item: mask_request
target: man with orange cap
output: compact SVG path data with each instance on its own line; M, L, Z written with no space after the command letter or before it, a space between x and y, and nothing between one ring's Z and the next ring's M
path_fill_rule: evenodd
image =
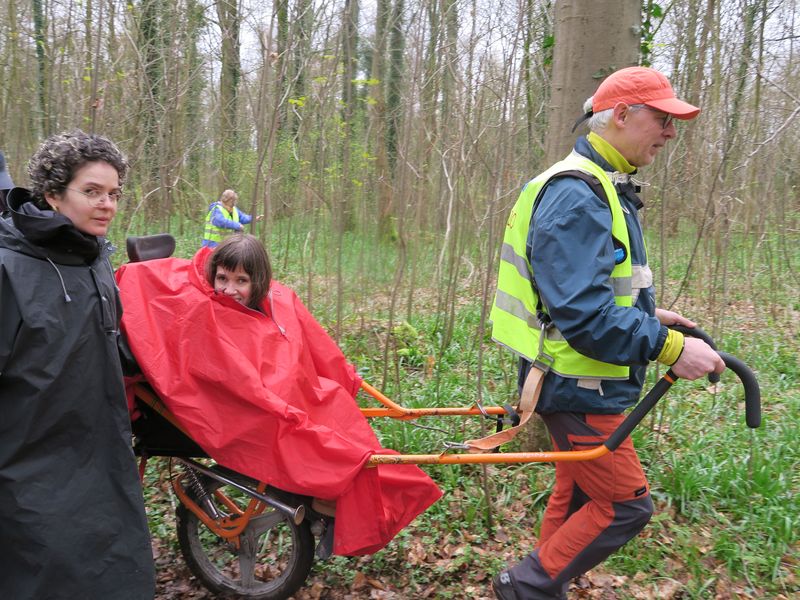
M525 185L509 217L503 244L497 293L491 315L494 339L520 356L520 387L534 367L545 372L536 410L542 417L558 451L584 450L602 444L624 419L623 412L638 401L648 362L655 360L669 366L677 376L691 380L725 368L722 359L704 342L669 329L668 325L696 326L693 322L674 312L656 308L652 273L649 269L638 212L643 206L633 174L651 163L665 145L677 136L675 119L688 120L698 116L700 109L676 98L667 77L647 67L631 67L615 71L602 82L586 106L590 134L578 139L571 154ZM545 511L538 545L522 561L493 578L493 590L500 600L565 599L570 581L598 564L640 532L654 512L647 481L629 436L615 451L590 462L556 462L556 484Z

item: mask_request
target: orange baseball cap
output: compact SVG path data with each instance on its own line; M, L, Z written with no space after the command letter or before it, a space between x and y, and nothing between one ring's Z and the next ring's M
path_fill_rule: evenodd
M700 109L684 101L677 99L668 79L660 72L647 67L628 67L616 71L610 75L600 84L592 98L592 112L596 113L613 107L620 102L630 105L643 104L655 109L672 115L676 118L686 120L692 119L700 113Z

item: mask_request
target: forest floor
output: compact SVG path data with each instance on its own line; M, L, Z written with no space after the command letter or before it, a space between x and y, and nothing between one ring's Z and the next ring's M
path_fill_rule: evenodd
M417 529L414 523L406 529L403 543L392 542L381 552L378 561L372 556L347 558L335 557L326 562L316 561L304 587L294 596L294 600L398 600L437 599L490 600L496 598L491 590L491 578L495 574L488 556L511 565L525 553L527 533L518 525L519 502L500 508L497 518L510 526L496 526L493 536L477 536L462 532L459 542L430 544L430 530ZM690 571L678 556L672 556L654 572L640 572L631 576L616 574L608 565L601 565L571 583L569 596L571 600L678 600L697 598L720 600L767 598L786 600L798 597L787 594L772 594L729 580L724 565L706 556L707 567L717 575L701 596L688 592ZM157 573L157 600L207 600L220 597L205 588L189 571L178 549L173 529L163 537L153 537L153 549ZM664 537L664 522L679 518L665 505L657 508L664 518L656 525L645 529L641 538ZM661 543L670 544L670 539L661 539Z
M800 598L800 506L797 433L800 428L800 369L797 325L800 308L795 295L780 306L772 289L763 304L774 310L757 313L754 299L725 305L726 323L722 347L754 368L761 384L764 424L758 431L744 428L740 387L733 377L724 375L722 387L707 387L704 382L683 382L633 434L650 482L657 513L641 534L601 565L571 583L569 600L729 600L738 599L793 600ZM513 564L532 549L552 482L552 465L508 467L491 471L489 479L493 525L486 524L481 474L477 469L425 468L446 494L379 552L365 557L335 557L316 564L294 600L419 599L492 600L491 578L507 564ZM415 317L412 324L363 315L382 315L374 293L350 314L340 343L346 355L392 398L411 407L469 397L481 358L489 401L510 397L516 368L498 351L478 355L476 339L481 312L474 291L457 293L459 307L450 342L442 345L442 325L433 291L415 290ZM174 499L155 458L144 482L157 574L157 600L216 599L189 571L177 545L174 517ZM438 446L440 434L416 429L409 433L405 423L382 422L375 427L384 447L418 451ZM334 289L315 280L315 315L324 323L334 322L334 310L320 290ZM684 314L705 315L703 300L689 297L680 309ZM463 431L449 432L446 439L469 439ZM300 290L305 279L298 277L288 282ZM715 323L708 315L699 322Z

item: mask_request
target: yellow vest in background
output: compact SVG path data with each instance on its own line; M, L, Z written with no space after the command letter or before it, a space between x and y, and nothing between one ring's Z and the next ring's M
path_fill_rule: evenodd
M236 231L228 228L220 228L214 225L211 220L215 209L218 207L226 218L239 224L239 212L235 205L229 213L223 204L219 202L207 213L205 221L204 239L218 244L226 237Z

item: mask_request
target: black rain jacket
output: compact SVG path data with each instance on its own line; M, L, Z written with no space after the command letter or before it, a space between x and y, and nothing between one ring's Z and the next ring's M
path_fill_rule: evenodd
M145 600L154 597L154 568L141 487L131 446L130 426L116 341L121 310L108 254L113 250L107 241L79 232L65 216L35 207L27 190L16 188L8 196L11 218L0 219L0 597L18 600L36 599Z

